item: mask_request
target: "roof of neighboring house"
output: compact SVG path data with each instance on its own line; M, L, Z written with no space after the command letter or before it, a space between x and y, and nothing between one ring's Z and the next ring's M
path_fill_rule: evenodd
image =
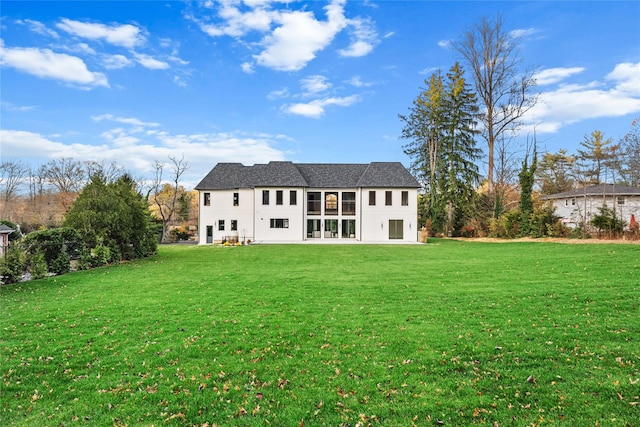
M299 164L282 161L274 161L267 164L258 164L251 166L245 166L239 163L218 163L194 189L199 190L207 190L264 187L298 187L321 188L371 188L375 187L396 188L417 188L421 186L400 162L373 162L369 164Z
M542 200L549 200L569 198L591 196L597 197L598 196L640 196L640 188L609 184L601 184L599 185L588 186L577 189L541 197Z
M0 224L0 234L9 234L15 231L15 230L8 226L4 224Z

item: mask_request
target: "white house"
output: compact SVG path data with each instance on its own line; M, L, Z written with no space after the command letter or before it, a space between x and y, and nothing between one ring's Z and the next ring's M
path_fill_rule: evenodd
M237 163L218 163L195 188L199 193L199 244L219 242L225 240L262 242L286 242L355 240L365 242L400 241L411 242L417 241L417 190L420 185L400 162L375 162L368 164L301 164L281 161L247 166Z
M637 221L640 217L640 188L622 186L611 184L602 184L584 187L578 189L542 197L541 199L551 201L556 209L556 213L567 226L574 227L578 226L584 222L589 223L593 217L599 213L599 209L604 204L611 209L615 209L616 215L629 225L633 214Z

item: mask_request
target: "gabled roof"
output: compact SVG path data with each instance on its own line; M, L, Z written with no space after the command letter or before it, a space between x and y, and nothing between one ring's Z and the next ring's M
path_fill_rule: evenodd
M0 224L0 234L10 234L15 231L15 230L8 226L4 224Z
M580 197L589 196L593 197L602 196L640 196L640 188L616 185L612 184L602 184L598 185L588 186L577 189L541 197L542 200L549 200Z
M245 166L239 163L218 163L194 189L199 190L208 190L265 187L290 187L335 188L382 187L389 188L417 188L421 186L400 162L375 162L368 164L297 164L279 161L266 164L258 164L251 166Z

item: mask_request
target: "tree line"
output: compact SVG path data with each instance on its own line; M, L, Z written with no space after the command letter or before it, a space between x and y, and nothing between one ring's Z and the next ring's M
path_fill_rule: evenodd
M156 161L154 165L154 177L149 180L134 179L132 175L114 163L107 166L94 162L82 162L67 158L53 160L39 167L36 174L21 161L4 161L0 164L2 196L2 223L15 230L10 236L11 243L0 261L0 279L4 284L21 280L25 273L35 278L68 272L71 268L84 269L121 261L144 257L155 254L158 242L167 242L178 236L185 237L185 228L175 226L193 221L188 214L193 211L192 196L179 182L188 165L183 158L170 157L169 165ZM29 194L20 193L20 185L28 186Z
M640 144L639 119L633 122L628 133L615 142L598 129L585 136L576 154L564 150L538 155L538 146L535 134L527 139L523 158L510 146L523 125L523 117L539 100L533 70L523 68L518 48L520 41L505 29L502 17L498 15L493 19L483 18L464 32L452 45L463 61L454 63L444 77L441 70L433 72L424 82L408 113L399 117L403 124L401 138L408 142L402 148L412 161L410 168L423 187L419 205L420 223L425 224L431 234L508 237L525 236L561 235L570 232L560 224L551 207L540 202L538 196L555 194L588 185L612 183L636 187L640 186ZM484 159L482 147L486 150L487 176L480 177L478 162ZM478 140L484 140L485 146L481 147ZM465 65L471 77L466 77Z

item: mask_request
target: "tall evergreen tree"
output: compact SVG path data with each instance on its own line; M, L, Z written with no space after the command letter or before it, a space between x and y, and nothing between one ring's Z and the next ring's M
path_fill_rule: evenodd
M108 183L103 174L97 173L92 176L89 182L83 189L67 214L65 221L65 226L72 227L79 231L86 246L91 249L101 246L109 247L112 257L119 259L129 259L146 256L155 253L157 242L157 238L153 226L153 220L150 214L144 197L137 192L135 182L127 175L123 175L114 182Z
M566 150L562 149L555 153L546 152L541 158L539 166L536 171L542 194L549 195L571 190L574 184L571 172L575 161L575 157L568 155Z
M475 96L465 81L462 68L457 62L447 74L445 82L440 72L433 73L422 91L415 100L408 116L398 116L405 123L401 137L410 141L404 148L404 152L413 158L411 169L423 183L427 194L427 204L426 215L431 221L433 231L451 233L456 227L456 220L461 218L473 195L475 186L479 180L477 161L480 157L480 151L477 147L474 137L478 108Z
M607 182L606 175L607 168L611 168L611 161L615 159L617 150L619 149L619 145L613 144L612 138L604 139L604 133L598 130L594 130L590 135L586 135L580 145L583 149L578 149L578 165L582 173L581 181L585 184L600 184Z
M425 210L426 217L430 219L432 224L432 229L439 230L443 219L442 210L438 202L437 183L440 157L444 137L445 97L442 75L440 71L431 74L430 78L424 81L426 88L422 88L417 98L413 101L413 105L408 116L398 115L405 124L402 130L402 138L409 140L408 144L403 147L405 153L413 159L411 169L416 177L423 185L427 196L424 200L426 205Z
M519 234L522 236L529 236L531 229L531 218L534 209L533 200L533 188L535 180L535 175L537 164L537 154L535 146L534 147L531 164L531 166L528 165L528 154L523 161L522 169L519 175L520 187L520 200L519 205L521 214L521 218L519 228Z
M446 231L450 234L456 228L463 224L456 224L456 218L459 219L475 193L475 188L480 179L477 163L481 156L481 150L477 147L475 137L478 133L476 127L479 110L476 97L464 77L464 71L457 61L447 73L447 83L445 119L447 126L443 147L444 167L446 173L441 182L442 197L446 201L447 213Z

